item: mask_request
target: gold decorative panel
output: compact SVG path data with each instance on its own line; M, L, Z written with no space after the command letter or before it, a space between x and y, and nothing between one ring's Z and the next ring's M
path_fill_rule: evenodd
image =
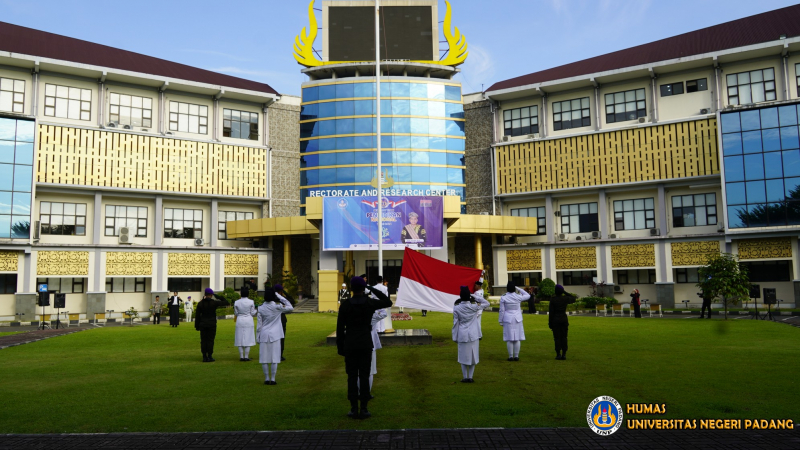
M87 276L89 269L89 252L85 251L39 251L37 254L37 275L80 275Z
M0 254L0 272L14 272L18 271L18 252L2 251Z
M224 275L248 275L257 276L259 272L259 266L258 268L259 258L257 254L224 254Z
M697 241L695 242L675 242L671 244L672 266L698 266L705 265L710 257L720 254L720 241Z
M741 260L754 259L791 258L792 254L791 240L788 236L784 238L760 239L744 240L738 242L738 255Z
M108 252L106 255L106 275L110 276L143 275L152 275L152 262L153 254L144 252Z
M525 250L510 250L506 251L507 269L509 271L538 270L542 270L542 264L541 249L527 249Z
M654 244L636 244L634 245L611 245L612 268L641 267L655 267L655 253Z
M659 180L719 174L716 118L590 134L566 138L497 146L498 193L503 194Z
M114 132L45 125L39 125L39 131L36 182L43 183L121 188L233 196L266 197L266 149L200 142L169 138L136 135Z
M168 253L168 275L183 276L210 275L210 254L205 253Z
M569 269L596 269L597 265L596 248L591 245L586 247L559 247L555 248L556 266L556 270Z

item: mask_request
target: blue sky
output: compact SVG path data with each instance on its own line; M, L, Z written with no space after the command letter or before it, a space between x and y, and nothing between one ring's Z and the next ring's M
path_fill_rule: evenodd
M291 55L293 39L307 23L307 0L271 0L253 1L221 0L109 2L92 0L0 0L0 20L149 55L194 66L268 83L281 93L297 95L305 78ZM633 46L793 4L790 0L674 0L669 2L644 0L453 0L453 22L468 39L470 54L459 75L465 93L480 91L498 81ZM444 0L440 0L440 21L445 11Z

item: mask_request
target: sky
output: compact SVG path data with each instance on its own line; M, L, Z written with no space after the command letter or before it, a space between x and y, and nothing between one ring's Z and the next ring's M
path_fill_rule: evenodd
M307 80L292 55L293 38L308 24L307 0L213 0L112 2L92 0L0 0L0 21L11 23L123 49L239 77L267 83L282 94L299 95L301 83ZM453 23L467 39L470 54L456 78L461 80L464 94L485 90L495 82L634 46L794 4L788 0L675 0L669 1L633 0L451 0ZM445 9L444 0L439 0L439 19L443 20ZM321 49L321 35L314 46ZM323 0L316 0L315 6L319 8Z

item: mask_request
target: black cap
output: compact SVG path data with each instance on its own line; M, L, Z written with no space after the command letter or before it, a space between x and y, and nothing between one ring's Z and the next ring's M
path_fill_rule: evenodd
M516 290L516 286L514 282L513 281L509 281L507 285L507 292L515 292Z
M378 284L383 282L383 277L379 275L376 280Z

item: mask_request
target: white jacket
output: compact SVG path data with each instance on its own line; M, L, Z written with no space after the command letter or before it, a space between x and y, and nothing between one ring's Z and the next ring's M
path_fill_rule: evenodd
M382 347L378 333L378 325L381 324L388 314L386 309L377 309L373 314L371 322L372 327L371 332L374 350L381 349Z
M526 301L531 298L530 294L519 288L516 288L516 292L512 293L506 293L500 298L499 317L500 324L509 323L518 323L522 322L521 302Z
M458 342L470 342L480 339L480 333L479 324L476 319L479 311L490 305L483 297L473 296L473 299L478 303L466 302L462 302L454 306L454 323L452 333L452 340Z
M389 297L388 287L382 284L383 283L379 283L373 286L374 289L378 290L388 297ZM377 332L384 332L386 328L385 325L385 321L379 321L377 327ZM370 297L374 299L378 299L374 294L370 293ZM390 312L390 308L386 308L387 317Z
M255 317L257 313L254 303L254 301L248 298L244 297L234 302L234 315L238 318L246 318Z
M256 342L263 343L274 342L284 337L284 334L280 318L282 313L292 312L293 308L290 302L281 296L276 294L277 298L281 303L277 304L273 302L264 302L258 309L257 315L256 338Z

